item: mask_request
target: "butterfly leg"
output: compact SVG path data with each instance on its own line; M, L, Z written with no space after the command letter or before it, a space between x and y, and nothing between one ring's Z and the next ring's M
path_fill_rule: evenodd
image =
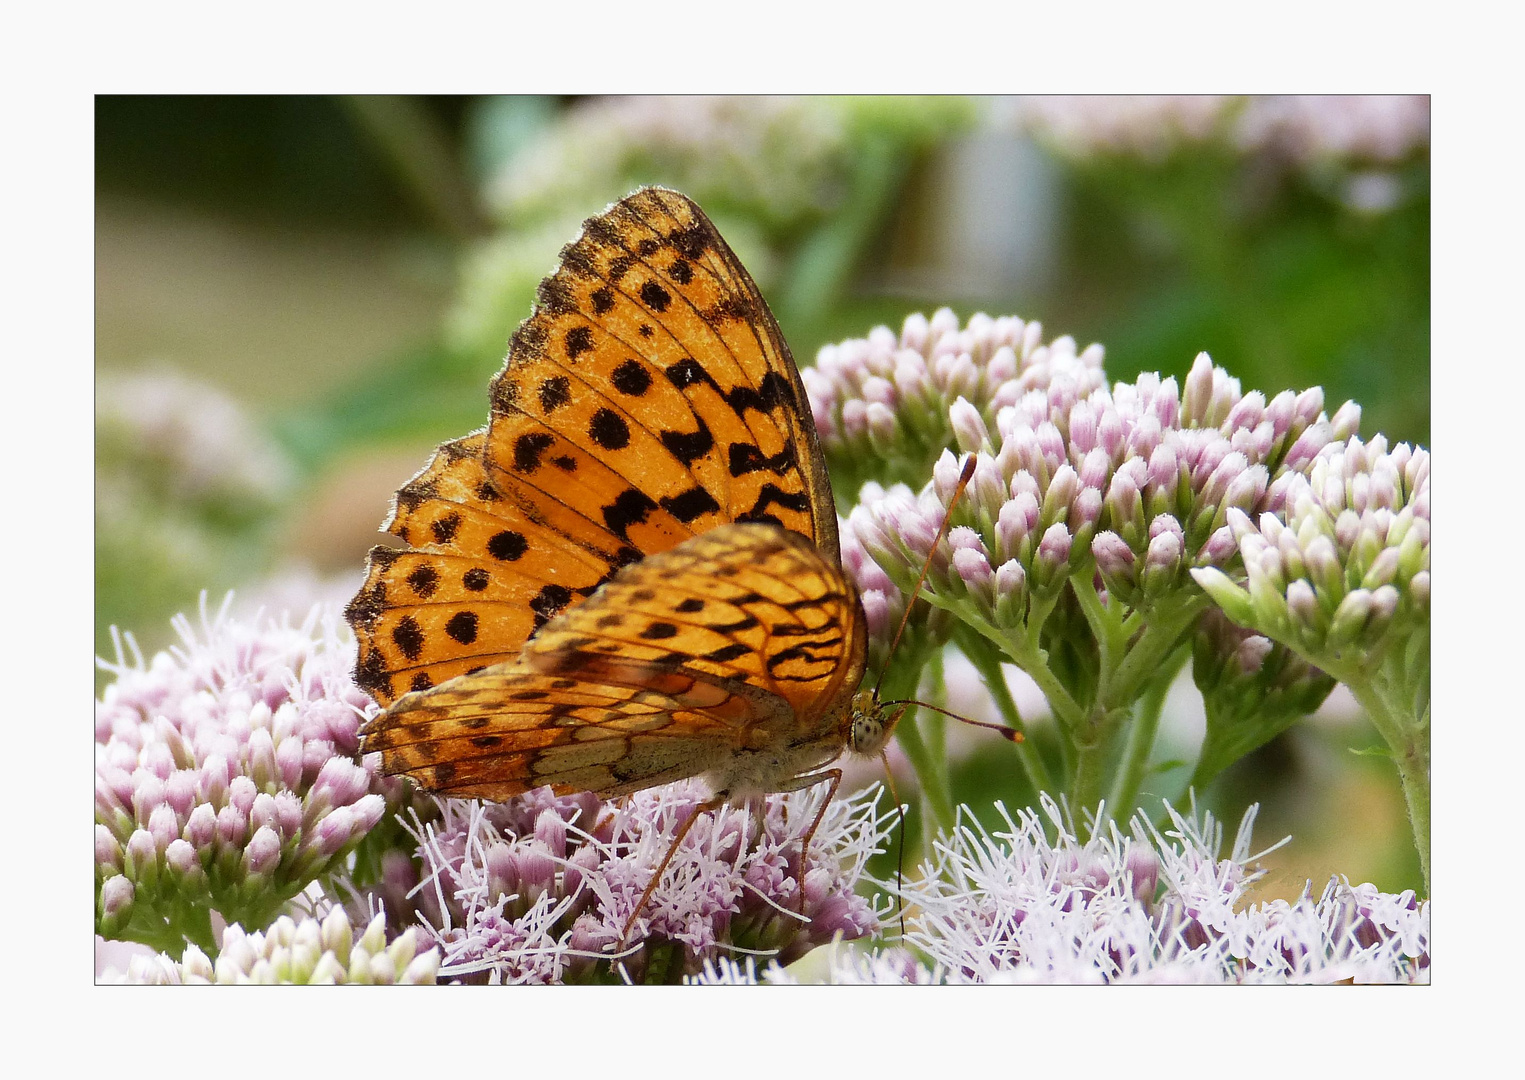
M809 921L805 914L804 879L810 843L839 787L843 774L840 769L833 769L798 778L786 791L804 790L824 780L829 781L828 791L812 821L802 837L800 861L797 877L799 889L798 913L802 920Z
M679 828L657 868L627 920L616 945L615 954L621 953L639 916L652 896L666 869L685 837L701 815L718 809L725 801L725 796L719 795L699 805Z

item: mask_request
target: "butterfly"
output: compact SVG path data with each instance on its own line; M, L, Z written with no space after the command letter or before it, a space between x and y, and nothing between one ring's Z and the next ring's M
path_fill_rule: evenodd
M382 768L441 795L503 800L542 785L609 798L694 776L704 777L714 797L700 810L827 782L833 795L842 773L827 766L845 750L877 756L899 718L860 686L867 661L867 626L856 587L841 566L835 504L803 385L777 324L749 274L697 204L677 191L648 186L590 218L538 289L536 306L513 335L505 365L491 382L489 426L439 447L429 465L399 490L385 527L408 546L371 549L365 582L345 611L359 643L355 679L385 708L362 728L362 752L381 752ZM683 826L625 927L628 932L697 812ZM801 841L806 852L820 815Z

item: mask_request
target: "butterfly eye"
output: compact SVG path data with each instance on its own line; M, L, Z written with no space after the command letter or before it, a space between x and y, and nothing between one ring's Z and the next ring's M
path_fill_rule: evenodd
M849 739L849 748L858 755L871 756L878 753L886 739L887 733L882 722L882 716L877 709L873 711L855 711L853 718Z

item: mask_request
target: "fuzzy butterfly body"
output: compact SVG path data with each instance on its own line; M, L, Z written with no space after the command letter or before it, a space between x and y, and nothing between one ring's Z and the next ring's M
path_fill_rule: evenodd
M797 789L830 776L818 771L847 747L874 754L889 734L869 694L853 698L866 664L866 628L856 589L841 570L835 508L804 391L788 348L751 278L698 206L677 192L647 187L592 218L539 290L537 307L513 336L506 364L492 382L488 428L441 446L427 467L399 490L387 528L409 546L372 549L366 582L345 611L359 641L356 680L386 708L362 730L365 751L382 751L384 772L405 774L441 794L503 799L541 785L608 796L702 774L720 797Z

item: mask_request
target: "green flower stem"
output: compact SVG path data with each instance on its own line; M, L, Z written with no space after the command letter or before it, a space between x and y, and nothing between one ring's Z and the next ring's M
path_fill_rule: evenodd
M1098 685L1098 700L1105 700L1105 690L1109 675L1118 665L1118 656L1125 648L1128 639L1123 634L1123 616L1120 605L1115 600L1110 606L1103 603L1099 594L1092 585L1095 574L1095 564L1088 560L1081 569L1071 575L1070 583L1097 644L1101 662L1101 673Z
M912 705L896 726L895 736L918 778L922 797L924 851L931 853L930 839L939 832L950 833L954 826L954 809L946 771L939 771L934 756L928 748L917 723L916 708Z
M139 943L174 957L180 957L189 942L195 944L210 958L215 960L218 950L210 919L210 909L190 904L175 905L172 915L166 916L154 912L151 907L135 909L129 922L115 938Z
M1152 611L1142 632L1129 648L1109 681L1107 671L1103 672L1103 684L1109 693L1098 698L1112 708L1126 706L1138 698L1146 682L1154 677L1195 621L1211 604L1210 597L1200 592L1183 603L1171 606L1168 610Z
M1000 661L987 639L971 634L955 632L955 638L961 649L978 671L1008 727L1020 732L1025 732L1025 726L1001 670ZM1058 791L1036 747L1026 739L1015 744L1019 761L1035 791L1054 793Z
M1210 600L1202 593L1189 601L1150 611L1137 636L1132 637L1140 612L1127 610L1119 603L1104 604L1091 583L1095 570L1089 563L1070 577L1071 585L1098 646L1101 668L1097 683L1096 702L1085 723L1072 730L1078 755L1070 791L1072 808L1095 806L1101 800L1105 767L1112 741L1133 707L1180 646L1182 637ZM1113 815L1131 808L1147 762L1159 720L1157 703L1151 716L1147 707L1141 711L1130 737L1122 769L1114 779L1107 812ZM1118 799L1128 800L1125 808Z
M1084 719L1084 711L1049 669L1044 651L1038 646L1030 615L1027 636L1006 634L977 614L952 604L937 603L956 615L960 623L972 629L999 648L1009 660L1033 678L1047 699L1056 719L1067 735ZM1055 606L1051 601L1046 605L1042 618ZM927 598L937 604L936 597ZM1040 607L1035 600L1033 608Z
M219 951L218 945L211 921L211 908L199 906L184 912L182 921L177 928L182 932L184 940L197 945L209 959L215 960ZM178 947L183 951L183 943Z
M1126 715L1127 709L1104 711L1096 709L1083 725L1081 737L1076 740L1076 766L1069 794L1071 808L1077 810L1098 805L1102 801L1108 747L1121 721Z
M1167 659L1146 687L1143 695L1139 700L1124 753L1123 765L1116 776L1108 801L1110 815L1116 820L1126 820L1134 808L1142 781L1147 772L1149 758L1153 749L1164 702L1169 690L1190 652L1189 644L1178 647Z
M941 777L951 793L947 759L946 718L940 713L930 710L919 718L919 724L927 750L932 759L933 767L937 775ZM944 677L943 652L938 650L929 663L930 685L927 700L946 707L946 685Z
M1424 715L1410 715L1410 710L1403 707L1402 696L1389 678L1393 665L1391 661L1369 679L1356 678L1344 680L1389 747L1397 768L1409 815L1416 849L1419 855L1426 894L1431 891L1430 847L1430 751L1426 701Z

